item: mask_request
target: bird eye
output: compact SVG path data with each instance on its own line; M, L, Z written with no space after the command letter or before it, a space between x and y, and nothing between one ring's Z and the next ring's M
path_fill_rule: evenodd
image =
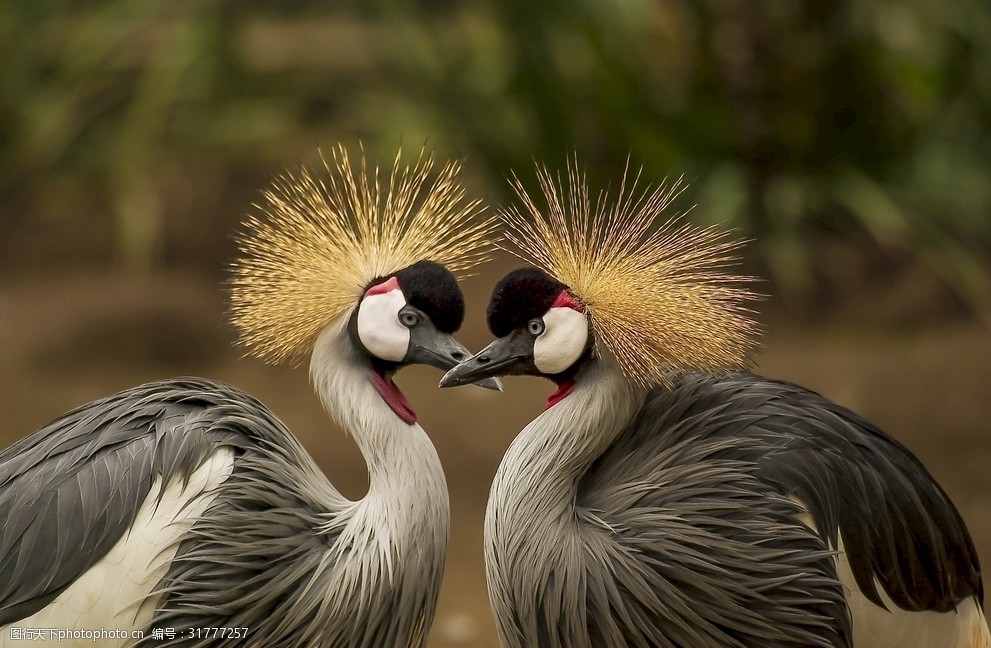
M534 318L528 322L527 326L528 330L531 334L536 336L541 334L545 331L545 326L544 321L540 318Z
M414 327L420 323L420 316L413 312L408 311L404 311L399 314L400 322L405 326L409 328Z

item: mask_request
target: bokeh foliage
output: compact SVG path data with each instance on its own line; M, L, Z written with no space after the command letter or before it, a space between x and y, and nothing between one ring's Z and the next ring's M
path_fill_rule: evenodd
M296 162L313 162L316 147L360 140L373 152L388 155L399 142L464 156L475 187L497 203L509 197L504 179L512 170L529 179L534 159L558 167L575 150L598 185L617 180L628 158L651 178L686 174L695 219L733 224L755 240L751 250L787 293L802 294L851 279L847 249L867 274L876 265L921 264L987 318L991 318L991 290L987 270L991 249L991 5L983 0L936 3L926 0L768 0L482 0L471 3L382 0L342 3L290 3L117 0L71 3L39 0L0 4L0 215L3 231L0 266L13 269L116 262L136 270L183 264L220 267L229 249L229 231L271 176Z

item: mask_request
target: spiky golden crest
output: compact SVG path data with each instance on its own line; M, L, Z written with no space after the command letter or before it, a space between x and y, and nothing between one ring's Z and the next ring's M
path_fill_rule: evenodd
M759 332L743 304L758 296L735 284L748 279L727 274L724 269L735 262L732 252L743 242L729 239L727 232L678 222L678 216L661 221L662 212L683 189L681 181L638 192L639 175L624 174L615 200L601 192L593 204L585 177L575 161L569 162L567 182L538 167L538 177L547 210L540 209L517 179L512 183L525 211L512 206L498 214L508 227L506 236L519 250L509 250L525 261L538 266L568 286L585 307L599 339L616 358L626 376L645 386L668 382L669 372L688 369L718 372L743 366Z
M314 339L327 324L348 312L357 302L364 288L374 279L387 276L424 259L439 262L457 274L485 260L490 250L489 237L496 222L483 216L479 200L466 200L463 186L459 183L460 163L450 162L434 173L434 156L422 150L412 164L403 161L402 149L397 153L384 187L377 167L370 170L363 150L356 170L344 145L334 148L330 162L321 155L325 176L317 177L304 166L295 174L283 174L264 192L258 215L247 216L244 232L238 236L240 255L232 267L231 320L249 354L270 362L297 361L311 351Z

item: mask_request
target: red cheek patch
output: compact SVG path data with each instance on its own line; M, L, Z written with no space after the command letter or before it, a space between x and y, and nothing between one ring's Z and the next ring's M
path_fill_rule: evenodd
M577 302L566 289L560 292L551 306L551 308L557 308L562 307L569 308L578 312L583 312L583 309L579 302Z
M368 296L387 293L396 290L401 290L397 279L394 275L386 281L372 286L366 291L365 296Z

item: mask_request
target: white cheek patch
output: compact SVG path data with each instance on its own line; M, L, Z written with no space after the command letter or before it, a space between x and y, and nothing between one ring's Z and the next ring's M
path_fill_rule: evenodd
M569 307L555 307L550 309L544 317L545 331L535 340L534 351L534 362L537 369L546 374L557 374L567 369L580 357L586 346L588 335L588 324L584 314Z
M357 333L361 342L370 353L383 360L397 362L402 361L408 351L410 340L410 330L399 322L399 312L407 303L401 290L396 289L385 292L371 292L364 297L359 305L357 317Z

